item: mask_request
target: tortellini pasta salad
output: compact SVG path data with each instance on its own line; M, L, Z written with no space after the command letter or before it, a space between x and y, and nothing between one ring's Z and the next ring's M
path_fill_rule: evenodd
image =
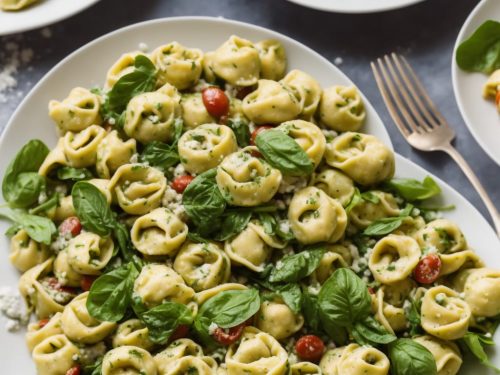
M49 113L61 138L52 150L36 139L27 143L8 166L1 190L10 210L3 215L12 221L10 261L22 273L18 287L33 317L25 338L39 375L104 374L296 375L303 374L346 375L455 375L460 369L465 353L483 353L482 345L489 344L500 314L500 270L486 268L456 224L441 217L439 209L427 207L424 200L440 193L440 188L429 176L423 181L395 178L395 153L374 136L362 133L366 110L357 87L336 85L325 88L311 74L297 69L288 71L285 49L276 39L254 42L233 35L215 51L207 52L173 42L160 46L151 53L126 52L111 66L102 89L76 87L65 97L49 102Z

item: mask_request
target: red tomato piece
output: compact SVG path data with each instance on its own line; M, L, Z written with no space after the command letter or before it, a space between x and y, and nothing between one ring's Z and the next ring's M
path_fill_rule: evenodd
M80 366L75 366L71 368L66 372L66 375L80 375L81 371L81 370Z
M248 321L228 329L224 329L219 327L215 329L213 333L212 332L212 337L220 344L226 346L230 345L236 342L241 336L245 327L248 325Z
M189 326L187 325L179 325L174 331L171 335L169 339L170 342L175 341L175 340L187 337L189 330Z
M175 178L171 185L174 190L178 193L180 194L184 192L184 191L194 178L193 176L189 175L183 175Z
M77 294L77 293L75 288L62 285L56 277L51 277L47 278L47 284L51 289L72 294Z
M46 318L44 319L42 319L38 322L39 328L43 328L46 324L47 325L50 320L51 319Z
M202 90L202 99L205 107L208 113L213 116L218 118L222 116L227 115L229 111L229 100L224 91L217 87L209 87Z
M87 275L84 275L80 281L80 286L83 291L89 291L93 283L96 279L96 277Z
M322 356L325 349L325 346L322 340L318 336L314 335L305 335L298 339L295 346L295 349L298 356L303 360L316 362L320 360Z
M245 86L247 87L242 87L237 91L236 98L242 100L255 89L251 86Z
M273 128L273 126L267 125L263 125L258 127L251 133L250 143L251 145L255 145L255 141L259 133L264 132L262 131L268 130Z
M434 254L428 254L421 259L415 268L413 274L416 281L422 284L431 284L439 277L441 269L441 260L438 255Z
M500 104L500 91L497 91L495 99L495 102L497 106Z
M70 232L72 236L76 236L81 233L82 227L80 220L76 217L74 216L66 219L60 224L59 229L59 233L63 235L69 234Z

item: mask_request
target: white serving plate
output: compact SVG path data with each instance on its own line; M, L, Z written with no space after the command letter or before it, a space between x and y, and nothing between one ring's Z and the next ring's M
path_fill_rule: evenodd
M90 87L102 84L108 68L122 53L136 49L139 43L145 43L152 47L174 40L178 41L188 46L199 47L206 51L216 48L233 33L252 40L271 38L279 39L285 46L289 60L289 67L302 69L314 75L324 87L334 84L353 84L350 80L337 68L315 52L295 41L280 34L258 27L242 23L212 18L201 18L191 17L154 20L124 28L100 38L76 51L56 66L38 83L24 100L11 118L0 140L0 176L3 176L7 164L14 156L22 145L32 138L39 138L51 146L55 146L57 138L54 125L47 114L47 105L50 99L63 99L72 87L79 86ZM489 265L500 267L500 258L496 259L495 254L500 252L500 242L488 224L475 208L454 190L443 182L436 178L442 186L446 204L456 204L457 210L447 215L459 224L472 245ZM35 374L34 366L24 342L24 333L10 334L0 326L0 362L2 366L1 374ZM6 237L0 235L0 241L3 245L4 253L0 262L0 286L16 286L20 275L10 264L7 258L9 243ZM367 121L364 131L375 135L392 148L390 139L380 119L365 97ZM422 178L428 173L413 163L397 156L398 175L404 177ZM0 233L4 233L8 226L6 222L0 221Z
M18 11L4 11L0 10L0 36L30 30L48 25L60 21L80 12L94 4L100 0L39 0L41 1L29 7Z
M452 59L452 77L455 96L458 106L467 126L474 137L479 144L490 157L500 166L500 115L497 110L493 101L489 100L485 100L482 96L483 87L489 77L482 73L474 73L462 71L455 62L455 52L460 43L466 39L484 22L489 19L500 21L500 2L497 0L482 0L467 18L459 34L456 42Z
M288 0L301 5L307 7L330 12L349 13L370 13L386 11L409 6L424 0Z

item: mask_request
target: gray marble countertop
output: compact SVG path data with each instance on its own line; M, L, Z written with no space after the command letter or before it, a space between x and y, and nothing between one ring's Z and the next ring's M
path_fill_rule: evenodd
M396 151L419 164L448 182L468 199L489 219L487 212L478 195L455 163L444 153L423 153L412 149L402 137L391 120L375 84L369 65L370 61L388 52L395 51L402 53L408 58L423 81L431 96L457 133L455 145L473 167L496 205L500 208L500 168L485 154L472 137L459 113L453 94L450 69L454 42L463 23L478 0L429 0L407 8L384 13L361 15L352 15L329 13L308 9L283 0L153 0L143 1L121 0L102 0L94 6L69 19L45 29L0 38L0 68L5 67L14 54L21 62L14 76L18 83L3 99L0 95L0 125L2 129L17 106L28 91L43 75L65 56L86 43L104 34L130 24L154 18L191 15L221 16L262 26L285 34L311 47L331 61L339 57L344 61L339 66L362 90L380 114L392 138Z

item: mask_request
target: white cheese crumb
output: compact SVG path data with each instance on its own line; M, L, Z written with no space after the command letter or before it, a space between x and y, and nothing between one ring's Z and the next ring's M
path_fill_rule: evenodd
M0 312L7 318L6 329L11 332L14 332L20 329L21 326L28 324L29 320L29 313L26 308L25 304L21 296L17 290L13 288L9 287L0 287Z
M185 221L187 220L187 216L184 207L182 203L182 194L178 194L174 189L167 185L167 188L162 199L162 206L167 208L170 210L182 220Z
M185 175L187 174L185 168L183 164L179 163L175 168L173 171L174 176L176 177L180 176Z
M208 329L208 333L211 335L213 335L216 329L217 330L219 328L217 324L213 322L209 325Z
M21 327L19 321L11 319L8 319L6 324L5 326L8 332L17 332Z
M134 164L137 163L138 163L139 157L140 156L136 153L132 155L130 159L130 163Z
M337 65L341 65L343 63L343 59L340 57L336 57L334 60L334 64Z
M114 125L116 122L115 118L111 117L106 121L111 125Z
M299 177L289 176L284 176L278 189L279 193L283 194L290 193L294 193L299 190L303 189L307 184L307 179Z
M325 129L321 129L322 132L327 140L328 141L329 141L334 138L338 136L338 134L335 130Z
M146 43L142 42L140 43L139 43L138 47L140 51L145 53L148 52L149 48L149 47Z

